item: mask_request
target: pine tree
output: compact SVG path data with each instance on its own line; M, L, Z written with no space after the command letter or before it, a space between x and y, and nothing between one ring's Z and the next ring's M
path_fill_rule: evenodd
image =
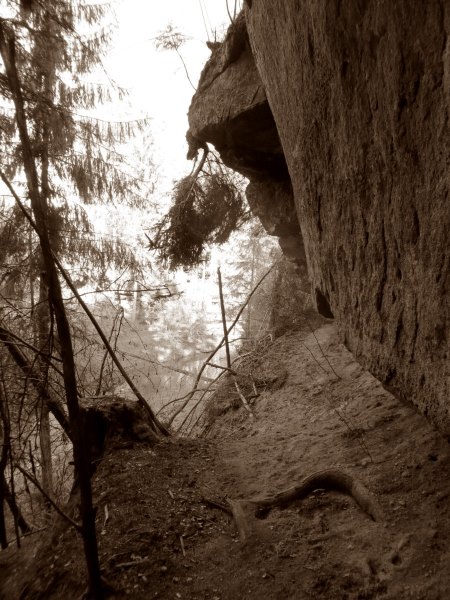
M53 351L55 321L62 362L76 472L81 492L82 531L88 568L90 593L96 598L102 597L89 474L88 458L84 451L77 394L77 381L70 328L61 292L55 256L59 255L68 267L79 267L81 256L87 265L94 263L98 276L105 277L108 266L114 262L130 265L133 257L116 242L103 242L101 247L87 242L84 234L93 232L83 206L96 202L127 199L131 203L140 202L139 189L125 161L115 147L146 124L142 122L112 124L89 115L97 104L111 100L111 90L105 85L89 83L88 75L100 70L102 52L112 31L106 22L107 4L89 5L71 0L55 0L51 2L6 2L11 14L0 19L0 49L4 67L0 75L0 91L5 100L0 112L1 178L14 194L11 179L19 180L18 188L30 199L21 201L22 211L13 208L1 234L1 252L7 265L14 260L15 268L5 274L5 283L23 283L27 279L32 308L35 303L35 340L41 379L41 446L46 446L49 434L45 429L46 413L51 406L46 385ZM11 227L23 232L25 243L9 247L5 241ZM34 220L35 234L24 220L25 206ZM48 463L50 455L48 447L42 462ZM36 279L38 283L37 303L34 302ZM124 91L114 88L117 97L122 97ZM51 492L51 476L46 485ZM29 269L21 268L25 262Z

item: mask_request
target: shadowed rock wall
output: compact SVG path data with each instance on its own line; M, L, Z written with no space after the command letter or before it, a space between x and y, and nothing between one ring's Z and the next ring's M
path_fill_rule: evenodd
M245 13L252 50L275 121L289 170L306 251L309 273L320 304L335 315L347 346L365 366L399 396L415 403L445 434L450 434L449 375L449 241L450 221L449 182L450 21L449 1L373 0L328 0L324 2L289 0L247 0Z
M246 0L244 12L206 66L189 112L190 133L194 138L215 144L225 163L251 178L247 194L251 206L269 232L278 235L287 252L304 254L319 313L337 319L344 342L360 361L394 393L419 407L445 434L450 435L449 311L450 201L449 197L450 1L376 0ZM296 227L294 212L300 224L301 234Z

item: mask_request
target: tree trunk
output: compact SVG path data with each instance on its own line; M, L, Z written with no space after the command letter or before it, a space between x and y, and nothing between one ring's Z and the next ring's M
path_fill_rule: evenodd
M53 498L53 472L51 446L49 411L46 401L41 399L39 430L41 461L41 470L42 486L47 496Z
M2 496L7 504L14 519L23 534L29 533L31 530L31 528L26 520L23 515L16 501L15 497L12 493L3 474L0 477L0 496Z
M6 528L5 516L4 507L4 502L5 500L3 490L0 484L0 545L3 550L8 546Z
M0 19L0 50L13 100L21 145L22 158L30 200L45 266L45 278L48 285L50 302L54 311L61 348L61 357L63 362L64 384L71 429L75 469L80 485L80 509L82 524L82 534L89 580L89 591L94 600L104 600L102 585L95 526L95 513L92 502L92 492L90 478L90 465L83 439L81 424L81 415L78 400L76 375L71 334L63 300L59 278L49 237L46 205L42 200L36 166L29 137L23 97L15 60L15 39L14 32L6 26L4 21Z
M0 544L3 549L7 547L7 538L5 516L4 506L5 498L5 489L2 483L5 479L4 474L6 467L8 458L8 454L10 446L10 430L9 415L7 409L2 387L0 383L0 428L1 440L0 465Z
M50 430L49 409L47 400L48 396L48 374L49 364L40 357L38 357L38 365L42 380L42 392L39 398L39 434L41 465L41 474L42 486L47 496L53 499L53 474ZM35 312L37 321L37 334L38 338L35 342L35 344L43 354L50 355L51 350L50 337L50 319L47 288L41 271L39 279L39 296L38 305ZM48 501L44 500L44 505L48 511L50 507Z

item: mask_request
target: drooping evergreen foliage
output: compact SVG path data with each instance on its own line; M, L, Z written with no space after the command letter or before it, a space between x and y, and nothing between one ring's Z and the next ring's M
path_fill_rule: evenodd
M156 245L161 259L173 269L181 267L191 269L200 263L207 245L214 244L221 244L227 241L232 232L239 228L250 216L243 191L243 179L225 167L215 156L212 160L207 160L204 167L199 173L182 178L175 184L172 195L172 205L167 214L156 228Z
M33 154L38 166L42 191L47 202L53 248L66 259L68 266L74 266L74 257L81 257L81 261L92 266L92 279L105 279L108 266L139 268L132 254L120 240L96 239L86 209L88 205L103 202L126 202L133 207L142 205L142 186L135 173L118 149L132 135L143 131L149 124L144 120L129 122L109 122L97 108L112 101L125 99L125 91L109 80L102 66L102 59L113 31L109 3L86 4L73 0L56 0L52 2L32 2L31 10L25 11L15 1L7 0L5 10L11 18L3 19L4 26L15 34L15 58L22 87ZM10 91L5 77L0 77L0 92L5 99L0 108L0 167L8 177L19 181L24 179L20 155L21 149L14 122ZM2 224L8 228L9 217L14 218L5 203L2 213ZM3 237L0 229L0 244Z

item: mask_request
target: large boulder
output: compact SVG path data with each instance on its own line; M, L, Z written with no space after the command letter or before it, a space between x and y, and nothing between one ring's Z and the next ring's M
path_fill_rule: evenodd
M450 207L449 203L450 3L437 0L422 2L378 0L329 0L322 2L287 0L246 0L244 41L227 65L223 59L220 74L199 87L189 113L191 131L202 140L215 143L230 165L258 181L269 177L287 187L280 147L286 163L304 243L308 268L318 308L324 315L336 317L344 342L360 361L398 396L412 402L446 434L450 436L449 375L449 255ZM227 82L220 107L216 93L220 82ZM264 113L258 125L255 109ZM276 136L268 116L269 112L276 127ZM217 51L228 52L226 43ZM271 218L278 211L271 206ZM285 206L279 212L289 214Z

